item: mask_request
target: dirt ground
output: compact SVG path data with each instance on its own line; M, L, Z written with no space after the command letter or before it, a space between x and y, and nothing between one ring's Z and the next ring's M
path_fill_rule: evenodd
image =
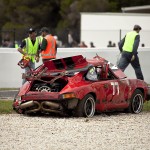
M139 114L130 114L120 113L105 115L107 114L101 114L97 115L92 118L67 118L55 116L32 116L32 117L16 114L4 115L0 115L0 150L54 150L150 150L150 113L146 112L143 112Z

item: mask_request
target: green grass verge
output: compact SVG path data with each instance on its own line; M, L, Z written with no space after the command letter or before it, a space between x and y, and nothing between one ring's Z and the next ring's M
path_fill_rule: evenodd
M8 114L15 113L15 112L12 107L12 105L13 101L11 100L0 100L0 114Z
M149 111L150 113L150 99L148 102L147 100L144 104L143 111Z
M11 100L0 100L0 114L10 114L15 113L15 112L12 107L12 105L13 101ZM143 111L150 112L150 101L146 101L148 102L144 103L144 106Z
M4 91L13 90L19 90L19 88L0 88L0 91Z

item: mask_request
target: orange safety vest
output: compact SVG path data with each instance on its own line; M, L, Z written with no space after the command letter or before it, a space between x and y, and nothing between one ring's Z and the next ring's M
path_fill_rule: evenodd
M44 38L47 40L47 45L46 49L41 52L42 59L55 59L56 57L56 41L52 35L48 35Z

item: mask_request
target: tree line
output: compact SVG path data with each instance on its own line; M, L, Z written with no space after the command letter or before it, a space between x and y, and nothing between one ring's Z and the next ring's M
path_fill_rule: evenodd
M58 35L62 41L65 40L66 35L69 30L73 32L75 40L78 42L80 41L80 13L83 12L121 12L121 7L138 6L144 5L148 5L150 4L150 0L144 1L146 0L91 0L0 0L0 19L1 17L0 23L0 27L1 31L14 31L15 29L15 35L17 39L21 38L26 34L26 30L31 27L35 27L39 31L41 27L46 26L50 28L52 33ZM6 36L5 32L1 32L1 38L5 37Z

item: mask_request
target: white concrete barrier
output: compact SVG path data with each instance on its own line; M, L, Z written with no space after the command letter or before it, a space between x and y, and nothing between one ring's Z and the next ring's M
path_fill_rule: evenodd
M21 54L14 48L0 48L0 88L17 88L21 86L22 84L22 73L25 71L17 65L18 62L21 58ZM58 48L57 58L67 57L81 54L85 57L87 58L91 58L95 56L97 54L105 58L111 62L115 64L116 64L119 52L118 48ZM139 48L139 55L141 66L144 76L146 82L149 83L150 83L150 68L149 70L150 64L150 48ZM125 70L125 74L130 78L136 78L135 75L133 68L130 66ZM35 65L38 66L43 63L42 62L40 59L40 62Z

